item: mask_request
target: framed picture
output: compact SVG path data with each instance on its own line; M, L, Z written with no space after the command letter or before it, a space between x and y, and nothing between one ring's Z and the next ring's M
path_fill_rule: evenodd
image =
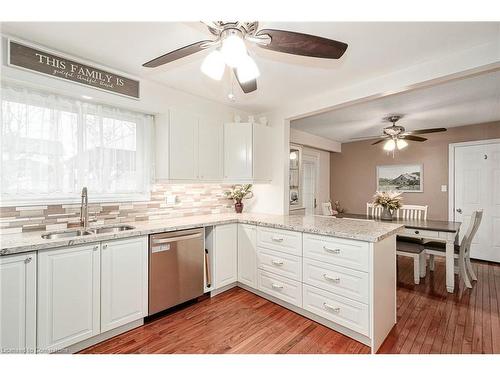
M377 191L387 191L391 190L403 192L423 192L423 164L410 164L408 165L395 165L377 166Z

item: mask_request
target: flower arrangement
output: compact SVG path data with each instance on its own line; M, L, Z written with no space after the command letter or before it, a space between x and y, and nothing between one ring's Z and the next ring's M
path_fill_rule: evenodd
M374 206L378 206L383 207L384 211L381 218L386 219L392 220L392 213L402 207L402 192L391 191L383 192L377 191L373 197L373 202Z
M228 199L232 199L235 203L235 209L237 213L241 213L243 209L243 205L242 200L247 199L253 197L252 184L244 184L242 185L233 185L231 190L227 191L224 193Z

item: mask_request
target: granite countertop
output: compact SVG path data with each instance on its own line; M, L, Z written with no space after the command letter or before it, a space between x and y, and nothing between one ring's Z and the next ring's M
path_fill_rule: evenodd
M400 219L394 218L390 223L403 225L407 228L417 229L438 231L449 232L458 232L461 226L461 222L448 221L432 220L422 220ZM364 214L352 214L347 213L343 214L334 215L339 218L355 219L366 220L378 221L382 221L381 219L377 218Z
M44 239L40 236L46 232L36 231L2 235L0 239L0 255L6 255L26 252L109 240L186 229L232 223L246 223L269 227L357 240L369 242L377 242L402 230L403 225L399 224L379 222L367 220L347 220L339 218L323 216L282 215L257 214L245 213L241 214L231 213L182 217L162 220L140 221L119 224L128 224L134 226L135 229L114 233L93 234L74 238Z

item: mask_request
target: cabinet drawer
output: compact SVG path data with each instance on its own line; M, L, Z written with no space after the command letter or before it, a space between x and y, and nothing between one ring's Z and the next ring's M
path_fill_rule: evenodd
M358 271L347 268L326 263L306 258L303 259L303 282L310 285L365 303L369 303L369 282L368 273Z
M293 280L260 270L258 270L258 289L261 291L294 305L301 307L302 305L302 285L300 282Z
M257 246L279 251L298 256L302 256L302 233L298 232L262 227L257 227Z
M302 271L302 258L284 253L264 248L257 247L258 268L267 271L299 281L301 281Z
M439 232L435 231L417 229L405 228L404 227L404 231L399 235L420 238L434 238L432 237L438 238L439 236Z
M303 307L304 309L364 335L369 336L369 312L368 305L307 285L303 285Z
M304 234L304 256L313 259L362 271L368 271L369 265L368 243L360 241L350 240L310 234Z

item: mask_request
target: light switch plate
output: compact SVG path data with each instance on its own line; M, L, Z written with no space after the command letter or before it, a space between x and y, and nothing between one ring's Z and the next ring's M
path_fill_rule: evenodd
M447 185L441 185L441 192L447 192Z

